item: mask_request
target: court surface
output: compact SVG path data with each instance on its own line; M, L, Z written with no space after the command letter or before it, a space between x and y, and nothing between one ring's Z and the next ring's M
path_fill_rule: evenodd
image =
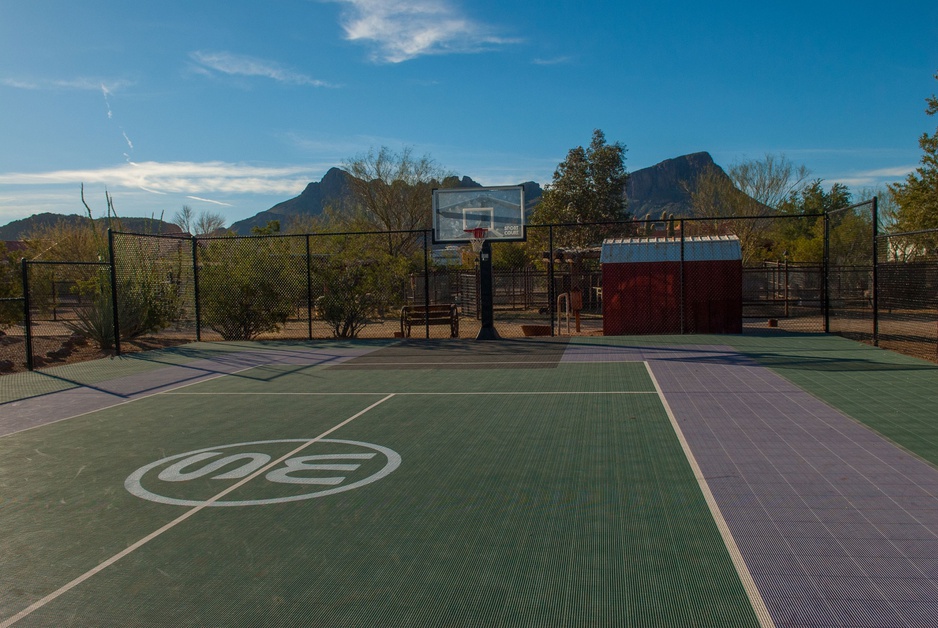
M833 337L784 334L767 335L386 342L206 343L0 378L0 626L237 626L244 625L379 626L603 625L744 626L934 626L938 604L938 366Z

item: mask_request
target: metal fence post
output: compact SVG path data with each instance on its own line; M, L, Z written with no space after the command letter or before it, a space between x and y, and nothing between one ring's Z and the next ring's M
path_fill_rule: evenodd
M548 242L549 246L548 255L548 312L550 317L551 337L555 336L555 325L554 321L555 317L554 303L555 295L554 254L554 246L553 225L550 225Z
M429 264L429 255L428 232L424 231L423 235L424 253L424 290L425 294L424 298L425 312L425 336L428 340L430 336L429 311L430 299Z
M680 332L683 336L686 332L685 291L685 244L684 221L683 218L680 222L681 229L680 244L680 271L679 275L680 293L679 300L680 322Z
M196 341L201 341L201 318L200 305L199 282L198 249L198 244L196 236L191 236L191 244L193 271L193 282L195 318L196 330Z
M308 334L308 339L312 341L313 333L312 314L313 310L312 287L311 258L311 251L310 234L306 234L305 238L306 256L307 302Z
M879 347L879 289L878 285L879 281L879 257L877 254L877 240L879 237L879 209L875 195L873 198L872 216L873 220L873 272L870 279L870 297L873 308L873 347Z
M34 370L34 366L32 346L31 313L30 315L30 298L28 274L28 262L25 258L21 258L23 292L24 310L24 317L23 321L26 356L26 366L29 371Z
M823 306L824 328L825 333L830 333L830 240L830 219L829 214L825 211L824 216L823 268Z
M111 299L113 319L113 328L115 348L115 355L120 357L121 353L119 314L117 284L117 280L114 245L114 234L111 228L108 228L108 243L111 291Z

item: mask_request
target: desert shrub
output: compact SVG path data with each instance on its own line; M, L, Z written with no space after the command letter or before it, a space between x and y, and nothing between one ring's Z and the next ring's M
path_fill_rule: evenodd
M156 281L154 277L138 276L131 278L118 279L118 322L122 339L130 339L156 332L170 325L178 316L180 299L175 286L166 282ZM79 283L76 288L81 294L85 305L76 310L76 319L66 324L68 328L91 339L105 352L113 350L115 343L113 316L113 302L109 280L103 276L95 280Z
M368 316L374 305L374 296L369 290L370 281L368 269L359 265L328 269L324 277L325 293L316 300L317 313L329 325L334 336L338 338L354 338L368 322Z
M415 267L415 261L402 256L394 256L375 246L376 240L372 238L344 238L340 246L333 247L326 263L319 265L314 272L322 288L323 294L316 301L317 315L328 324L334 336L340 338L355 338L364 327L375 320L384 318L391 312L396 312L405 299L408 291L410 274Z
M200 301L202 322L221 335L226 340L251 340L262 334L279 330L293 312L300 278L289 262L290 258L283 242L275 241L222 239L211 243L200 272Z
M15 255L8 252L4 244L0 241L0 331L7 328L20 323L23 317L23 303L19 300L22 296L22 283L20 267L15 259Z

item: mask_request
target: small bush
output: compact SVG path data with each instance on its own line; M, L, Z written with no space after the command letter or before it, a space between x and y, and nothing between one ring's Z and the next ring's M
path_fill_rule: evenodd
M202 321L212 329L222 335L224 340L251 340L263 333L277 331L287 320L292 310L290 303L282 297L273 283L261 279L235 275L222 282L218 276L216 282L208 283L202 294Z

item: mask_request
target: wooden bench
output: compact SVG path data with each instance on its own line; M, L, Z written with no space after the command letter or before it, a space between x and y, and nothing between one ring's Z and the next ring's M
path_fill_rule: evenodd
M453 304L441 304L428 306L418 305L408 305L401 308L401 333L403 337L411 337L411 327L420 327L426 325L450 325L450 338L457 338L459 334L459 324L457 307Z

